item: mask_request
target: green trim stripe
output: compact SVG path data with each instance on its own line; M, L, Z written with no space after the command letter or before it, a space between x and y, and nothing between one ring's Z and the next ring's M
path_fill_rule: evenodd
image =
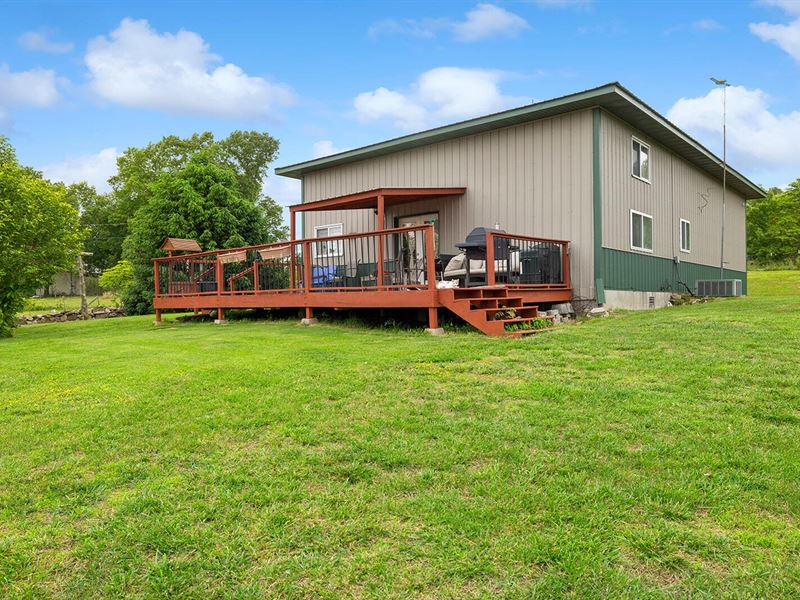
M601 173L600 140L601 112L599 107L594 107L593 112L592 167L593 183L593 229L595 298L597 303L602 305L605 301L604 284L604 265L602 251L602 196Z
M610 290L637 291L665 291L685 293L687 289L681 283L685 283L691 291L695 292L695 282L700 279L719 279L719 267L699 264L682 261L679 265L670 259L645 254L602 248L602 257L606 274L605 287ZM747 294L747 272L725 269L724 274L726 278L742 280L743 293Z

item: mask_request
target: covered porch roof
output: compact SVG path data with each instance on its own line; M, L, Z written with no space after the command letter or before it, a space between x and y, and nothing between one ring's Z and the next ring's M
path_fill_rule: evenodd
M290 213L291 239L295 240L295 214L299 212L306 212L330 210L343 210L374 209L377 214L377 227L379 231L384 229L385 213L386 207L427 199L461 196L465 193L467 187L439 187L437 188L382 188L304 203L289 206Z
M304 212L330 210L379 209L381 204L385 207L427 199L464 195L466 187L445 187L443 188L382 188L288 206L291 212Z

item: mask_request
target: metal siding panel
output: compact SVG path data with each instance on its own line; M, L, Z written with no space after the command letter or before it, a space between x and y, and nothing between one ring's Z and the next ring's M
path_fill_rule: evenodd
M609 113L602 112L602 144L603 247L630 252L630 209L653 215L653 230L654 256L671 259L676 255L689 262L719 267L720 252L721 184L683 158L674 154ZM744 271L746 262L745 213L743 197L728 188L726 206L726 266L737 271ZM630 144L633 135L651 146L651 184L643 182L630 175ZM690 254L679 252L680 218L688 219L692 225L692 250Z
M310 173L305 176L306 202L381 187L425 187L465 185L466 194L460 199L427 200L387 210L387 224L391 224L394 216L440 211L440 246L443 253L455 252L454 246L475 226L492 226L497 221L508 231L522 234L569 239L572 243L572 276L576 296L593 298L592 200L592 131L591 110L522 124L506 130L485 132L414 149ZM371 210L308 213L307 220L310 235L315 225L342 222L346 233L374 230L376 218Z
M683 283L694 292L697 279L719 279L719 268L715 266L703 265L682 261L678 266L670 259L643 254L622 251L605 248L603 252L603 259L606 272L606 289L629 291L648 291L652 292L665 291L680 293L687 293ZM743 283L743 292L747 294L747 272L740 270L725 269L723 278L741 279Z

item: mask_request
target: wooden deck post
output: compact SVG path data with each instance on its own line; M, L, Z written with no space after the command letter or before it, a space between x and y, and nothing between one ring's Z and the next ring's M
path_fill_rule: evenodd
M486 237L486 286L494 286L496 282L495 263L495 235L491 232L487 232Z
M220 297L224 289L224 274L223 265L221 262L218 254L216 258L217 293ZM220 305L217 309L217 318L214 322L219 325L226 323L224 316L224 310Z
M154 264L154 271L155 297L161 296L160 287L160 276L159 261L155 259Z
M435 245L435 233L434 226L431 224L424 228L426 268L428 288L431 292L432 300L435 304L428 308L428 314L429 326L425 331L433 335L442 335L445 331L439 327L438 312L438 291L436 286Z
M155 324L157 325L161 323L162 322L161 311L160 309L155 309Z
M569 286L570 282L570 271L569 242L567 242L562 244L562 260L563 264L562 273L562 282L565 286Z
M310 300L309 296L312 292L313 274L311 259L312 245L307 241L303 243L303 269L304 267L303 283L305 299L305 318L301 320L301 324L306 325L313 325L318 322L313 316L313 309L307 304Z
M296 267L296 257L295 244L294 244L296 237L296 213L294 209L290 207L290 263L289 286L290 290L295 288Z
M383 245L385 238L383 235L376 236L377 250L377 288L382 289L384 285L384 258ZM384 213L385 209L385 203L383 194L378 194L377 199L377 230L381 231L385 228L384 223L385 217Z

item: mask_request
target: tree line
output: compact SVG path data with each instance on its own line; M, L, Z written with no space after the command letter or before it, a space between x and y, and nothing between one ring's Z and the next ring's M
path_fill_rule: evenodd
M748 257L755 266L778 266L800 268L800 178L783 190L774 187L769 190L766 198L749 202L747 206L747 233Z
M9 335L26 298L48 283L57 272L72 269L79 251L90 253L85 260L91 270L104 273L104 281L117 290L128 313L143 314L152 311L153 287L152 258L161 255L158 248L164 237L196 238L203 250L274 242L287 237L280 206L262 192L269 164L275 159L280 144L266 132L236 131L219 141L209 131L184 138L169 135L142 148L129 147L117 160L117 173L108 180L112 191L102 194L86 183L67 185L47 181L40 172L20 164L8 139L0 135L0 337ZM771 188L766 198L750 202L747 207L748 257L755 265L800 267L800 178L785 189Z
M50 281L57 272L72 269L79 251L90 253L84 260L92 271L108 273L104 280L112 282L129 314L144 314L152 310L153 288L152 258L163 254L157 249L164 237L196 238L203 250L275 242L287 236L280 206L262 192L269 165L277 155L279 142L264 132L236 131L219 141L209 131L189 137L167 136L142 148L129 148L117 159L117 173L109 179L111 191L102 195L86 182L68 185L46 181L39 172L19 164L8 140L0 136L0 336L9 334L25 298Z

